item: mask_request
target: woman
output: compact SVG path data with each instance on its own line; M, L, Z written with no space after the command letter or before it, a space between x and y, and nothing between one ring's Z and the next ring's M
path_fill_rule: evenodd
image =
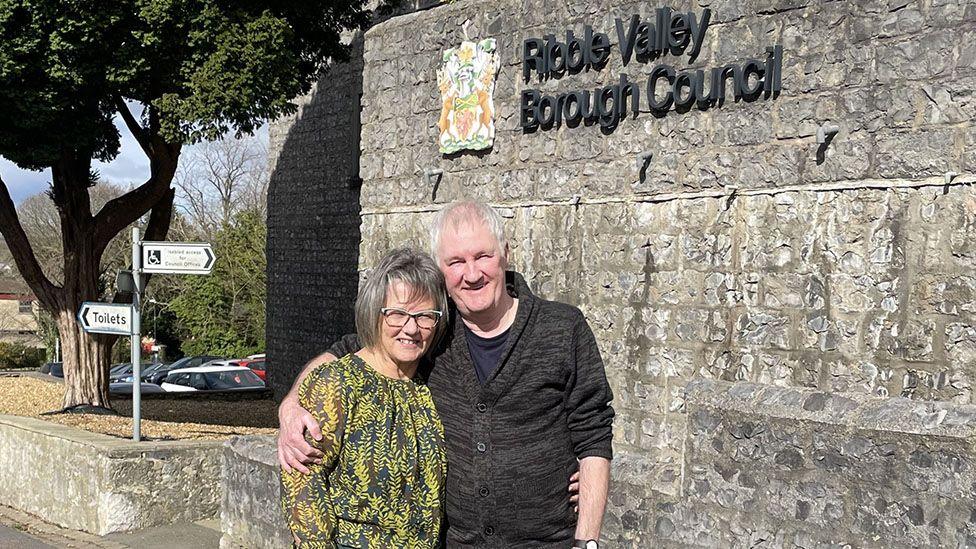
M356 328L364 349L317 368L304 379L299 394L300 403L321 423L322 441L308 441L325 454L320 463L310 466L310 475L282 471L282 497L286 518L300 548L338 548L437 547L439 543L446 464L442 426L426 386L416 374L419 362L446 329L442 317L447 308L443 276L429 256L413 250L400 249L387 253L360 288L355 307Z

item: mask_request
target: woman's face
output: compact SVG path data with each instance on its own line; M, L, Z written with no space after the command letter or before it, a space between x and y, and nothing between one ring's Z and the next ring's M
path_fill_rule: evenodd
M388 320L394 318L380 315L380 337L379 346L381 352L398 364L405 364L416 363L429 348L436 328L423 328L418 325L417 319L408 317L402 327L391 326L399 322ZM436 306L434 300L429 297L416 298L411 299L411 287L396 280L387 290L385 307L399 309L412 313L434 310Z

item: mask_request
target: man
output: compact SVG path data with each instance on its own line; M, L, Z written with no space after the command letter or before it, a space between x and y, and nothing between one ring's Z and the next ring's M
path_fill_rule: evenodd
M596 547L606 503L611 456L612 396L594 336L578 308L534 297L521 275L508 271L508 247L500 217L488 206L470 201L449 205L438 214L431 232L433 256L444 275L452 305L447 340L436 354L427 381L445 428L448 462L447 499L447 547ZM298 405L294 387L280 406L279 459L283 467L304 470L302 463L318 457L304 439L305 428L317 439L320 435L314 420ZM299 382L313 366L359 349L348 337L309 363L299 377ZM566 478L579 470L578 518L566 496Z

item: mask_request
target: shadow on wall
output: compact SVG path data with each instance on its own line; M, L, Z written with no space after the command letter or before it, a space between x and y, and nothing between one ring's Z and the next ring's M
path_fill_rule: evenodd
M266 335L269 383L278 401L285 395L304 364L344 334L354 332L354 306L358 285L358 260L360 241L360 187L359 170L363 57L363 36L358 32L351 41L350 61L331 65L308 95L297 99L299 110L293 117L278 120L272 124L270 154L272 166L268 197L267 278L268 282Z

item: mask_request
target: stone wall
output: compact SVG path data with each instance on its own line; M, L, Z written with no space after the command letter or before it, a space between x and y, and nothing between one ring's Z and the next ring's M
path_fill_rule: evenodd
M691 428L684 386L700 378L962 404L972 403L976 366L976 150L976 2L856 0L822 2L757 0L672 3L674 10L713 11L702 52L690 66L686 56L621 66L613 19L651 16L657 4L621 1L463 0L379 23L366 33L362 48L361 123L359 270L368 268L389 248L410 243L425 247L428 222L442 203L467 196L494 203L509 222L513 264L541 296L579 305L595 330L615 394L615 477L641 478L641 486L622 493L677 499L688 480L686 439ZM554 94L614 83L621 72L642 83L658 61L684 68L708 68L764 56L765 48L778 43L785 49L780 97L657 116L644 111L608 132L593 124L524 133L519 126L519 93L528 86ZM305 221L282 202L271 204L269 247L269 352L288 347L291 359L314 354L308 335L321 326L339 310L351 311L355 272L342 273L340 286L328 282L333 264L284 264L301 256L294 249L320 241L292 228ZM435 72L444 50L461 42L464 22L471 39L497 38L502 62L495 93L497 138L491 152L441 156L436 145L439 100ZM614 46L607 68L540 82L522 82L521 40L572 29L579 36L585 23L610 36ZM280 154L296 154L293 167L278 166L276 177L319 182L304 192L349 196L322 181L331 171L309 167L321 159L285 145ZM612 537L623 527L650 535L655 525L644 521L624 526L618 507L607 516ZM814 137L822 124L836 124L840 131L826 148ZM336 129L350 114L345 110L313 123ZM445 170L435 190L422 175L431 167ZM329 245L340 246L347 233L335 230ZM637 158L648 151L654 155L643 171ZM303 273L285 282L274 271ZM343 254L345 270L356 260Z
M34 419L14 416L0 416L0 500L4 504L32 514L57 525L98 535L164 525L186 523L215 518L219 510L220 442L204 441L133 442Z
M839 394L804 388L778 387L758 383L695 379L684 392L688 427L682 436L681 478L676 495L662 494L647 483L647 462L630 453L616 457L603 541L610 547L792 547L819 548L976 547L976 411L976 406L893 397L885 399L858 393ZM289 536L279 506L279 475L273 436L237 437L225 444L222 481L222 547L287 547Z
M351 47L347 62L331 62L309 93L294 100L298 108L296 114L273 121L269 130L269 168L267 266L268 285L266 331L269 384L278 399L282 398L304 364L341 336L354 331L353 305L358 291L358 257L360 245L360 108L363 78L363 38L360 32L346 31L342 40ZM398 1L394 11L384 10L376 12L377 21L400 14L428 8L437 3L430 0ZM369 0L366 5L375 10L380 1Z
M918 547L976 547L976 518L972 515L976 500L972 487L976 479L976 406L921 402L899 397L880 399L860 394L837 395L808 389L782 388L748 382L736 383L699 379L687 386L688 422L680 497L649 494L640 474L617 474L611 493L607 540L611 547L850 547L873 548Z
M350 38L352 49L349 63L333 64L309 95L297 99L299 109L297 113L272 125L269 132L271 171L268 198L267 274L268 288L266 329L269 385L280 400L304 362L326 349L330 342L355 329L352 308L358 286L357 266L360 241L359 176L359 107L362 79L362 38L358 35Z
M596 332L615 393L617 453L647 459L648 483L664 493L676 493L680 482L681 445L686 427L682 387L695 376L969 403L976 370L976 194L971 187L976 160L976 96L975 4L927 2L711 2L712 24L695 67L710 67L762 56L766 45L785 47L781 97L657 117L645 112L624 121L608 136L596 125L523 133L519 126L521 40L587 24L615 36L613 19L639 13L647 19L655 6L634 2L573 2L557 5L516 1L458 3L386 21L365 34L362 125L363 224L360 268L369 268L386 249L408 241L422 246L433 209L458 197L477 197L497 205L509 221L514 263L540 295L580 305ZM503 62L496 89L498 137L490 153L442 157L436 150L436 124L439 113L435 72L442 50L462 40L460 24L468 19L470 37L496 37ZM530 84L551 92L590 88L616 80L621 71L642 82L652 64L622 66L615 51L606 69ZM818 161L815 134L821 122L839 125L840 131ZM445 170L434 200L422 173L427 167ZM655 153L642 182L636 160L642 150ZM673 8L701 11L699 4L683 2ZM960 172L945 186L945 171ZM664 58L683 69L685 60Z
M221 480L221 549L242 548L259 548L290 547L291 535L285 522L280 503L280 472L277 460L275 438L271 436L242 436L232 438L224 444Z

